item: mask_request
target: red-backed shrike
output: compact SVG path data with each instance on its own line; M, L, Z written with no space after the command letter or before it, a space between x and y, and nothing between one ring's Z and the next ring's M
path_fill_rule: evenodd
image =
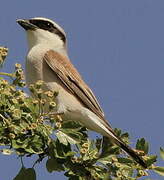
M39 17L24 20L26 19L20 19L16 21L26 30L29 48L26 61L26 81L28 86L40 80L44 81L46 90L58 91L57 102L57 113L63 114L62 117L63 120L71 120L78 121L83 124L87 128L97 132L109 138L113 142L119 146L132 157L136 161L142 166L146 168L147 167L143 159L131 148L127 145L116 135L106 119L105 120L104 114L96 98L91 90L84 81L76 69L71 62L68 57L66 43L67 42L66 35L63 29L57 24L51 20L46 18Z

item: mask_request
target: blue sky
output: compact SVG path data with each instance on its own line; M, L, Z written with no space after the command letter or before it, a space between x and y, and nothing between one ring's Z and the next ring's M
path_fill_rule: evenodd
M71 0L43 0L37 1L30 0L26 1L16 0L14 1L6 0L1 2L0 19L0 45L6 45L9 49L9 54L5 66L4 71L11 72L14 68L16 62L23 64L27 50L26 38L23 29L16 24L16 19L21 18L27 18L39 16L51 18L60 24L66 31L68 38L68 46L70 58L82 75L85 80L93 90L105 112L107 118L113 126L121 129L130 133L133 142L136 142L137 138L145 137L150 144L150 153L159 154L159 148L164 145L163 136L164 122L164 1L160 0L106 0L102 1L98 0L83 1ZM16 174L20 167L20 163L16 156L8 156L0 155L0 160L1 168L0 179L11 180ZM61 180L67 179L59 173L48 174L45 169L45 162L36 167L37 175L37 180L43 180L47 179L52 180L55 178ZM152 172L151 176L153 180L163 179ZM28 158L25 162L29 168L32 160ZM159 159L158 165L164 165L164 163Z

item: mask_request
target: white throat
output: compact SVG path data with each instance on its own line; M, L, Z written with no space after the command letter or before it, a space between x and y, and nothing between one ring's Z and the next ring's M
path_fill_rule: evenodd
M33 31L29 30L27 31L27 35L29 50L35 46L39 45L43 45L48 48L55 49L53 50L58 50L62 49L61 50L66 48L64 43L57 34L51 33L51 32L40 29L37 29Z

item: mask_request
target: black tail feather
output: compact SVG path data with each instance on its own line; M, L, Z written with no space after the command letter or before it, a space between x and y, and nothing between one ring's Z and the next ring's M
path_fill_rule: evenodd
M109 128L110 133L108 137L109 138L113 137L112 138L116 144L128 154L138 163L144 168L147 168L148 167L146 163L143 158L138 155L131 147L124 143L120 137L118 137L110 126L107 126L108 130ZM110 134L112 133L113 135Z
M127 153L138 163L142 166L142 167L147 168L147 165L143 159L144 158L142 158L130 147L123 142L121 141L117 141L117 145L119 142L119 146Z

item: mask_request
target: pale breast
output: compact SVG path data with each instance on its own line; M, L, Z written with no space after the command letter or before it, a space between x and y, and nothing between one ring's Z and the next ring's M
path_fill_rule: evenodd
M40 52L40 47L34 46L29 52L26 58L25 74L26 80L27 85L34 83L39 80L42 80L42 75L43 59L42 61L43 57L43 56L45 52L41 51Z
M78 101L77 100L75 96L70 93L70 92L61 81L54 72L47 64L44 60L43 62L43 58L45 54L49 49L41 45L36 45L38 46L34 46L29 52L27 56L26 63L26 79L27 85L29 85L35 83L39 80L45 81L43 82L45 83L44 90L58 91L57 92L59 93L57 97L58 111L61 113L67 111L68 109L71 111L76 109L80 109L78 108L81 107L81 103Z

